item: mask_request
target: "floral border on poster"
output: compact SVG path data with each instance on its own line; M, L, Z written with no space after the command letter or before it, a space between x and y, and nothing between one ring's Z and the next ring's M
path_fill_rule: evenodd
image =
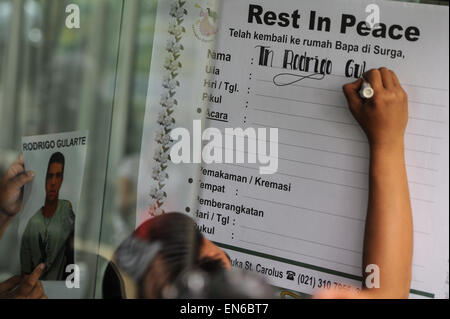
M168 195L164 190L169 175L166 171L170 160L170 149L173 141L169 135L175 124L175 119L173 115L178 104L176 97L176 89L181 85L177 78L183 63L180 62L181 52L185 49L181 43L182 38L186 30L183 26L184 18L188 13L184 6L187 1L177 0L171 4L170 11L171 19L168 30L169 36L166 47L167 55L165 58L163 84L164 92L161 97L160 103L161 109L159 113L157 122L159 127L156 133L155 141L158 145L155 151L154 157L155 163L152 170L152 179L157 183L151 188L150 195L152 200L148 212L149 216L156 216L166 213L162 207Z

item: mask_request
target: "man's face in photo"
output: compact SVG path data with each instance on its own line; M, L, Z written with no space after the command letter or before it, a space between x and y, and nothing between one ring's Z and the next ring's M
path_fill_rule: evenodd
M59 197L59 191L61 187L63 180L63 164L59 163L51 163L47 173L46 180L46 202L52 202L56 201Z

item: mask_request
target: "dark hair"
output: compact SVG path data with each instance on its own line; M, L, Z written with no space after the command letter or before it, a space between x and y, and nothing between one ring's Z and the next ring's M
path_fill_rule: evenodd
M62 173L64 174L65 163L65 159L64 155L61 152L57 152L53 154L52 153L52 157L51 155L48 165L47 171L47 175L50 169L50 165L54 163L57 163L62 164L63 168Z
M221 261L208 258L200 258L200 251L202 247L204 238L198 229L193 219L183 213L167 213L147 221L140 226L129 239L128 239L117 249L115 258L119 267L126 271L139 285L139 294L141 298L146 295L145 291L151 291L154 298L161 298L164 287L176 281L181 274L193 269L197 269L209 273L221 271L226 267ZM157 252L151 261L145 260L146 252L150 252L153 246L142 244L146 242L158 246Z

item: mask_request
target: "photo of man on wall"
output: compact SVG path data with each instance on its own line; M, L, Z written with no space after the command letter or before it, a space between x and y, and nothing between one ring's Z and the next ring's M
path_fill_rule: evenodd
M61 152L56 152L51 155L48 164L45 181L45 199L44 206L35 213L28 222L22 237L20 256L21 268L22 274L30 274L37 265L44 263L46 267L40 280L52 280L57 281L66 279L66 266L74 263L74 233L75 217L71 203L67 200L59 199L59 193L64 180L65 158Z

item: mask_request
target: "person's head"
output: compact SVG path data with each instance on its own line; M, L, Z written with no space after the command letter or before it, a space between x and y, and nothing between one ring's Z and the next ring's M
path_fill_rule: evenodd
M117 249L116 260L120 268L133 277L138 284L140 298L164 298L164 288L176 281L182 273L194 269L198 269L207 273L219 272L231 268L230 260L222 250L212 243L204 238L191 218L181 213L169 213L154 218L142 224L128 240Z
M46 202L47 204L55 202L59 197L59 193L63 180L64 171L65 163L65 159L63 154L59 152L53 154L50 158L48 165L46 177Z

